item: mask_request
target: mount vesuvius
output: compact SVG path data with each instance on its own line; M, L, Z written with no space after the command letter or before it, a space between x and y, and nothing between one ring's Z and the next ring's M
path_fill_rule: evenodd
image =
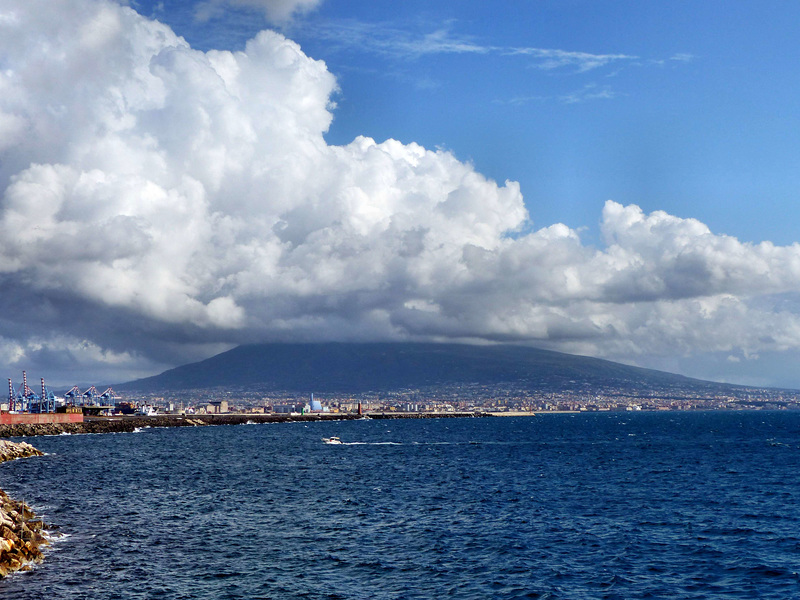
M705 393L741 387L704 381L659 371L629 366L605 360L513 345L483 345L416 343L270 343L240 346L205 360L175 368L155 376L115 385L116 389L146 392L171 391L237 386L294 392L345 393L381 392L401 389L472 385L486 386L505 385L528 391L554 390L587 392L612 388L631 390L692 390Z

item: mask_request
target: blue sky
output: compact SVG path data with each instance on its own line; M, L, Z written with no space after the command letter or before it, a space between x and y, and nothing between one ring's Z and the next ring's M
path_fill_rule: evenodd
M788 2L672 2L507 1L501 4L476 1L336 2L323 1L317 9L278 26L311 57L324 60L340 84L333 124L327 140L341 145L360 135L447 148L496 181L518 180L536 227L562 222L572 227L587 227L589 241L595 236L599 209L607 199L701 220L715 232L733 235L743 241L796 242L800 183L799 47L796 41L800 7ZM259 11L227 9L208 21L197 22L192 2L163 2L153 9L142 2L142 12L161 18L197 48L238 49L267 23ZM547 52L563 56L536 56Z
M242 343L277 341L441 341L526 344L717 380L800 388L800 246L797 232L800 167L798 84L800 6L783 2L416 1L248 0L7 0L0 4L0 290L0 371L30 373L63 384L125 381L202 359Z

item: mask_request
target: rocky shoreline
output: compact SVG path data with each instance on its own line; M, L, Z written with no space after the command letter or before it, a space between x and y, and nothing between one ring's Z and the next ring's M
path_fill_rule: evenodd
M48 543L42 532L45 527L43 523L23 502L12 499L4 491L0 489L0 579L15 571L29 569L31 564L40 562L43 557L40 547ZM28 443L0 440L0 462L32 456L39 456L43 454Z

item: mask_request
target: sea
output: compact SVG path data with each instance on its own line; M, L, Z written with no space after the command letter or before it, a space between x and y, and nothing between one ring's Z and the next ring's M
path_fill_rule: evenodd
M529 417L413 419L292 423L139 430L133 433L40 437L27 439L47 454L0 465L0 488L31 505L49 523L59 526L42 564L0 581L0 599L139 599L518 599L781 599L800 598L800 413L790 411L556 413ZM324 445L322 437L340 436L342 445Z

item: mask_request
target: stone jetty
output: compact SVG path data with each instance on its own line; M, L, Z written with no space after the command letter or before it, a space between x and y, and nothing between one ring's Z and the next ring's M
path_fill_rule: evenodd
M82 423L48 423L0 424L0 438L4 437L73 434L119 433L130 432L147 427L192 427L214 425L233 425L249 423L264 423L352 419L357 417L349 415L331 414L307 415L223 414L216 415L169 415L96 417L86 416Z
M249 423L272 423L353 420L365 418L373 419L432 418L455 418L489 416L489 413L459 412L425 413L371 412L362 416L352 413L314 413L301 415L293 414L220 414L132 416L97 417L86 416L82 423L44 423L0 424L0 437L11 437L66 434L111 433L132 432L143 427L190 427L214 425L233 425Z
M43 556L40 547L47 544L46 538L42 535L43 523L23 502L12 499L4 491L0 490L0 579L14 571L28 569L32 563L40 562ZM32 456L38 456L43 454L28 443L0 440L0 462Z

